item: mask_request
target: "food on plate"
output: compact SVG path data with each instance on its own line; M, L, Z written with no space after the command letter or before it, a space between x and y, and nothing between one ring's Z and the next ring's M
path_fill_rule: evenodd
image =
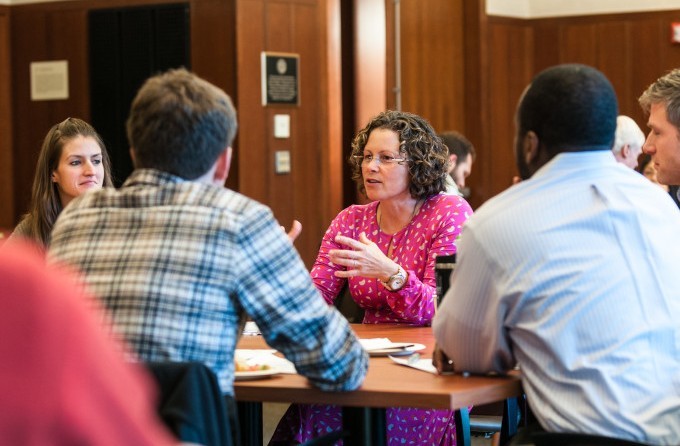
M235 372L248 372L268 370L272 368L266 364L250 364L246 361L236 358L235 361Z

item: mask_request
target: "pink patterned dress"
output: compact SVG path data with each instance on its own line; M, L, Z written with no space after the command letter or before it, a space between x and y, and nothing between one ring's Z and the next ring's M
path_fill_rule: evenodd
M356 277L348 279L352 297L365 312L363 323L399 323L415 325L429 325L434 315L435 299L435 281L434 264L437 256L456 253L455 241L465 222L472 214L472 209L464 199L458 196L439 194L428 198L409 224L400 231L392 235L385 234L380 230L377 219L378 202L362 205L353 205L342 211L333 221L323 237L321 248L311 273L313 281L330 305L342 288L346 279L335 277L334 272L345 267L331 263L327 253L332 249L348 249L334 241L336 235L340 234L357 239L362 231L386 253L392 240L393 248L392 259L407 271L409 277L407 283L397 292L388 291L375 279ZM456 445L453 412L445 410L431 410L407 408L388 408L387 415L388 445L414 444L423 445ZM315 405L292 405L281 420L272 438L272 444L293 440L302 442L342 428L341 408L337 406Z

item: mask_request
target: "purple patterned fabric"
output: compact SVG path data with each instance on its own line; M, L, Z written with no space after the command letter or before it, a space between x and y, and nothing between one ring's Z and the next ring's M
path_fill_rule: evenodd
M404 445L431 445L456 446L454 415L452 411L442 410L432 410L405 408L388 408L386 418L388 446ZM289 408L277 427L270 444L280 442L288 443L291 439L297 442L304 442L316 437L335 431L341 430L342 426L341 407L328 405L294 405ZM336 444L342 445L342 440Z
M331 263L327 253L332 249L348 249L335 242L335 236L339 234L356 239L363 232L386 253L392 239L393 248L392 259L406 270L409 276L407 284L397 292L390 292L375 279L355 277L349 279L350 292L357 304L365 310L364 323L404 323L418 325L429 325L434 314L435 278L434 267L437 256L456 253L455 240L473 210L462 197L440 194L428 198L409 224L397 233L389 235L380 231L376 215L379 202L351 206L342 211L333 221L323 237L321 248L311 272L312 280L328 303L332 303L344 285L346 279L335 277L334 272L345 267Z

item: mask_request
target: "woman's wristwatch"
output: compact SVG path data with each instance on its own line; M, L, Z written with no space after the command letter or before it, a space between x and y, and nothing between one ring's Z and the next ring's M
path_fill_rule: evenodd
M406 282L407 274L405 270L399 265L397 272L392 275L385 281L380 281L381 284L386 288L391 291L397 291L403 287Z

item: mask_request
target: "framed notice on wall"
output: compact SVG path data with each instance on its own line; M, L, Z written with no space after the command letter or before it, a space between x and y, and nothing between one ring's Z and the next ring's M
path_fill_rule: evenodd
M290 53L261 52L261 73L262 95L262 102L263 106L277 104L300 106L299 77L299 55Z
M31 97L31 101L63 100L69 98L68 60L58 60L56 61L38 61L30 63L30 75Z

